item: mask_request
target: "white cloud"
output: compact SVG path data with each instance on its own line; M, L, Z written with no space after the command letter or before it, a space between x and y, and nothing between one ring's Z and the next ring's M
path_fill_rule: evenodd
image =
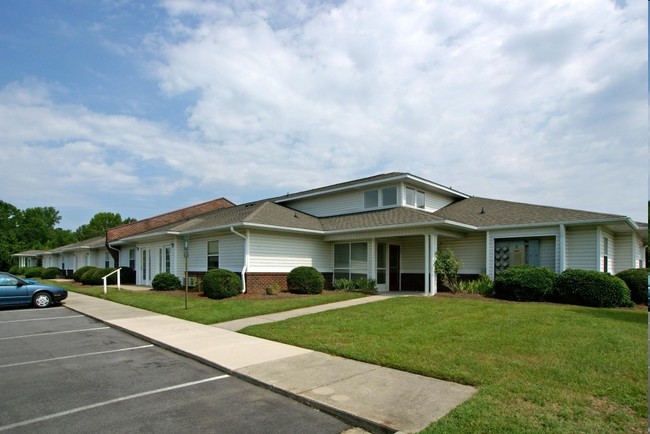
M645 212L647 159L647 9L640 1L621 6L609 0L537 2L508 1L448 2L349 1L332 4L304 1L215 2L196 0L169 0L162 3L170 16L143 41L152 58L155 78L165 96L196 95L195 102L187 108L187 131L174 131L163 122L99 113L87 107L57 104L47 85L36 83L11 84L0 93L0 146L19 146L54 159L60 166L52 174L74 183L84 178L98 179L100 189L127 190L142 195L163 195L200 190L233 198L254 199L273 194L310 188L386 171L407 171L476 195L627 214L640 218ZM62 175L77 168L76 175Z

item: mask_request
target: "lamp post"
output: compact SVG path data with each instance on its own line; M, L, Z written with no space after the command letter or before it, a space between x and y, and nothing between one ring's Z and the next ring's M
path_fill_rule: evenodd
M185 278L185 310L189 309L188 308L188 261L189 239L189 235L184 235L183 239L184 241L184 247L185 269L185 274L184 272Z

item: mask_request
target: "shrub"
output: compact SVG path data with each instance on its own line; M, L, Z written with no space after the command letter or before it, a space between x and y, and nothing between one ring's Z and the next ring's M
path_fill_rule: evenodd
M23 269L19 266L18 265L14 265L7 271L11 274L15 275L19 275L23 273Z
M265 289L266 294L269 295L274 295L278 294L281 290L281 286L277 283L272 283L266 288Z
M181 282L179 278L172 273L164 272L165 273L160 273L155 276L152 281L152 286L153 290L160 291L171 291L181 289Z
M474 294L479 294L490 297L494 295L494 284L490 278L486 275L481 274L478 279L470 281L465 283L463 290L467 293Z
M333 284L333 288L337 290L350 290L354 289L354 283L350 280L346 278L342 278L334 280Z
M203 279L203 292L206 297L213 299L221 299L234 296L240 293L242 286L240 277L236 273L223 269L213 269L206 273Z
M494 296L498 298L517 301L542 301L550 299L553 294L555 280L557 276L550 270L546 268L527 265L518 265L507 269L498 274L494 282Z
M42 279L54 279L58 277L60 273L59 269L55 267L47 267L49 268L44 269L41 275Z
M287 276L287 285L289 292L299 294L317 294L322 293L324 285L324 276L313 267L302 266L293 269Z
M458 292L461 288L458 284L457 276L462 262L456 258L451 250L447 248L436 251L435 259L435 266L436 274L440 276L442 281L443 285L453 292Z
M120 275L121 283L130 284L135 284L136 282L136 274L135 270L131 269L130 267L122 266L121 268Z
M353 285L355 290L358 290L364 292L375 292L376 290L376 282L374 279L370 279L365 277L361 277L355 281Z
M558 301L571 304L598 307L620 307L633 305L630 295L630 290L626 285L624 281L619 278L606 273L590 270L569 269L564 271L558 276L555 289Z
M26 278L41 277L43 271L43 267L26 267L24 270L24 275Z
M90 266L83 266L74 271L73 276L74 281L77 282L81 282L81 278L83 274L90 270L94 270L98 267Z
M630 269L622 271L616 274L616 277L618 277L624 281L629 289L630 289L632 302L633 301L638 304L648 304L648 289L647 285L648 269L645 268L641 269Z
M103 285L103 277L115 270L114 268L101 268L93 267L83 273L80 280L83 285ZM107 284L115 285L117 282L117 278L116 274L113 274L107 278Z

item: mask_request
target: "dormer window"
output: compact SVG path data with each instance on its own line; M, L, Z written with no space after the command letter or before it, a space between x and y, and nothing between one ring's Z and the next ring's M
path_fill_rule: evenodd
M407 187L406 190L406 205L407 205L423 209L425 208L425 193L422 191Z
M387 187L379 189L364 191L364 208L368 209L384 207L393 206L397 205L397 187L393 186L394 187Z

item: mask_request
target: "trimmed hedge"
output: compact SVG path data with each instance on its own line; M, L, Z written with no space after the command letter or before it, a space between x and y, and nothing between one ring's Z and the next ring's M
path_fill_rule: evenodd
M17 265L14 265L7 271L11 274L16 275L22 275L23 273L23 268Z
M618 277L624 281L629 289L630 289L632 302L633 301L638 304L648 304L648 289L647 284L648 272L648 268L641 268L639 269L630 269L622 271L616 274L616 277Z
M131 269L130 267L122 266L121 269L120 273L121 283L126 284L135 284L136 282L136 274L135 270Z
M81 275L80 281L84 285L103 285L103 277L115 270L114 268L99 268L93 267ZM107 278L107 284L114 285L117 283L117 275L113 274Z
M152 286L153 290L160 291L171 291L181 289L181 282L179 278L172 273L164 272L165 273L160 273L155 276L152 281Z
M556 293L558 301L565 303L579 305L597 307L629 307L633 305L630 295L630 290L622 279L606 273L590 270L569 269L562 272L558 277L556 281Z
M495 297L508 300L519 301L545 301L552 297L556 274L547 268L527 265L518 265L509 268L498 274L494 282L493 291Z
M81 282L82 277L87 271L97 269L97 267L91 266L84 266L77 269L73 272L73 278L75 282Z
M209 271L204 275L203 282L203 292L206 297L213 299L222 299L232 297L240 293L242 288L241 278L236 273L223 269L214 269Z
M287 285L289 292L299 294L317 294L322 293L324 285L324 276L313 267L302 266L293 269L287 276Z
M25 278L41 277L42 271L43 273L43 268L41 267L26 267L24 270L24 274Z
M57 278L60 274L60 270L58 268L54 267L49 267L45 269L44 269L42 273L41 274L41 278L46 279L53 279Z

